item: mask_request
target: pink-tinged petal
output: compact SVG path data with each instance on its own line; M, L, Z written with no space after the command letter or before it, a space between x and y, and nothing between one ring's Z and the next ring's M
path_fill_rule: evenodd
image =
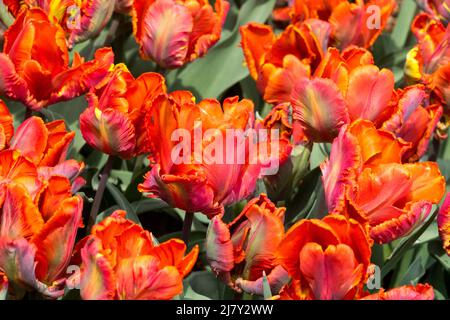
M101 110L94 107L88 107L80 116L80 129L84 138L89 145L98 150L106 154L120 156L121 158L128 159L133 156L136 143L135 131L134 127L127 116L119 111L109 108Z
M320 245L316 243L307 243L300 252L300 269L311 289L315 299L322 300L339 300L344 299L349 292L360 282L365 272L362 268L362 265L358 265L355 259L353 251L350 247L344 244L332 245L328 246L324 252Z
M443 247L446 251L449 256L450 256L450 192L446 197L439 211L437 219L438 226L440 237L443 243Z
M17 290L24 289L34 289L48 297L55 298L62 296L65 290L57 290L59 288L49 287L35 278L35 257L36 249L34 245L22 238L14 240L11 240L7 238L0 238L0 266L7 277L11 286Z
M138 38L141 48L141 54L153 60L162 67L169 68L176 68L182 66L186 58L188 49L189 40L189 36L193 28L193 18L188 8L173 1L169 0L154 1L149 7L142 18L143 28L142 38Z
M139 191L148 193L154 197L158 197L175 207L193 212L203 212L211 217L222 212L224 208L214 200L214 191L209 184L207 184L205 178L198 174L191 174L180 171L178 175L160 175L160 166L157 164L151 168L153 169L144 176L145 181L138 186Z
M352 121L359 119L367 119L377 124L382 121L387 110L388 104L392 96L395 82L393 73L389 70L385 69L379 70L376 66L370 65L355 68L349 75L349 84L346 99L349 114Z
M4 94L12 99L18 100L26 103L29 97L29 93L26 82L19 76L15 69L14 65L8 56L4 53L0 53L0 93Z
M299 121L307 137L316 142L331 142L338 134L340 127L349 122L349 118L345 103L339 90L333 81L326 79L317 78L312 80L306 79L301 79L296 85L291 96L291 103L293 107L293 117L294 121Z
M125 259L121 260L116 268L118 298L124 300L167 300L171 299L182 292L183 287L182 282L182 278L177 268L173 266L168 266L161 268L159 261L156 257L150 256L141 256L134 259Z
M267 277L268 283L269 283L272 295L275 295L279 293L282 287L288 283L290 278L288 273L282 266L278 265L273 269ZM243 291L247 293L254 294L262 296L264 292L263 287L263 277L253 281L245 280L239 277L236 281L236 286L240 288Z
M47 167L39 166L38 171L39 177L45 180L49 180L51 176L62 176L67 178L72 181L77 178L80 173L84 170L84 163L71 159L69 159L53 167Z
M43 219L36 205L34 204L25 188L19 184L10 183L7 187L6 194L0 219L0 237L5 237L11 240L22 238L29 238L33 236L41 230L44 224Z
M206 258L213 272L217 274L229 272L233 269L234 265L233 245L231 241L231 235L228 227L222 220L222 215L217 215L211 219L208 229L205 242L206 254Z
M42 281L49 283L58 280L58 276L65 275L64 272L70 260L78 229L81 223L83 203L81 197L76 196L68 199L61 202L59 207L55 206L58 210L53 215L46 223L42 229L32 240L37 249L36 256L37 265L36 268L36 277Z
M90 38L93 38L100 33L109 21L114 11L115 5L115 1L105 0L92 0L88 1L85 1L80 13L80 28L74 28L70 34L69 41L69 45L73 45L75 43L81 42Z
M116 293L115 274L107 258L101 253L102 249L101 241L92 236L87 241L85 245L81 250L81 256L82 260L80 284L80 291L81 297L85 300L110 300L115 298Z
M364 297L360 300L434 300L434 292L433 288L428 284L419 284L415 286L408 285L388 290L381 289L380 292L370 295Z
M11 144L11 149L19 150L22 155L30 159L33 163L38 164L41 160L44 154L47 144L48 132L42 119L38 117L31 117L22 123L18 128L16 133L12 139ZM34 137L31 140L30 137Z
M361 163L361 158L358 147L357 140L350 134L346 133L346 127L343 127L338 136L333 142L331 150L330 159L321 164L321 170L323 175L322 180L327 204L329 212L341 212L343 207L345 206L345 200L346 186L355 182L357 171Z

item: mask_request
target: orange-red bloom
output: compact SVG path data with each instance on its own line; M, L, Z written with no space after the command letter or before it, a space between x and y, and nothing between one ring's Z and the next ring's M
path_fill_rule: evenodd
M182 280L191 271L197 259L199 249L196 245L191 252L185 256L186 246L181 240L172 239L158 245L153 244L152 235L140 226L126 219L124 211L115 211L112 215L93 227L91 235L82 241L81 256L82 261L81 265L80 286L81 298L89 300L117 299L124 300L154 300L171 299L182 292L183 287Z
M449 42L450 32L450 28L445 28L443 24L437 20L434 20L429 14L420 14L415 19L411 27L412 31L417 39L418 43L408 54L405 66L405 75L410 82L419 82L424 84L432 93L434 99L450 107L450 92L448 84L450 77L450 46Z
M289 101L294 80L302 76L307 77L314 71L326 52L331 28L327 22L312 19L298 24L288 26L280 35L276 36L270 26L256 23L251 23L240 28L241 37L241 44L251 77L256 80L258 89L263 95L265 101L275 104Z
M257 132L254 128L253 102L245 99L240 102L237 97L224 99L223 108L217 100L207 99L195 105L193 96L187 92L176 92L170 95L161 95L154 99L146 121L153 160L155 163L145 177L145 182L139 185L139 191L161 198L173 206L191 212L202 212L210 217L223 212L223 206L234 203L249 196L255 188L257 179L268 164L268 159L271 163L280 163L280 152L273 149L271 140L254 142Z
M139 155L148 151L149 142L147 138L144 121L147 109L155 96L166 92L164 78L156 73L145 73L135 79L124 64L119 64L96 86L92 88L87 96L89 107L80 115L80 128L83 136L88 144L104 153L117 156L126 159Z
M444 202L441 207L438 214L437 221L439 231L440 239L441 237L443 243L443 247L449 256L450 256L450 194L447 194L447 195Z
M380 292L363 297L361 300L434 300L434 290L430 285L426 284L419 284L415 286L408 285L388 290L381 289Z
M287 280L286 272L279 268L275 270L278 265L275 254L278 246L284 235L284 216L285 208L278 208L269 200L265 194L261 194L258 198L252 199L235 219L229 224L224 223L220 214L211 219L206 238L206 257L213 271L229 286L238 291L242 290L252 293L262 295L262 279L264 271L268 276L271 285L277 293L283 284L283 280Z
M281 299L292 299L299 300L309 299L328 300L353 299L358 298L361 294L368 275L367 271L370 263L371 249L371 241L367 236L362 226L354 220L337 215L330 215L321 220L314 219L310 220L301 220L289 229L279 247L278 254L281 264L293 279L289 285L285 286L280 294Z
M375 41L384 29L396 5L395 0L372 0L368 1L362 0L353 1L341 0L293 0L288 2L288 7L277 9L274 13L276 18L283 20L290 19L294 23L311 19L320 19L329 22L332 27L332 31L331 36L332 40L331 45L338 48L343 49L351 45L355 45L367 48L373 45Z
M97 84L107 73L113 62L113 54L110 48L104 48L97 51L94 60L86 63L76 52L71 67L69 67L69 56L64 31L59 25L51 23L46 14L40 9L23 10L9 29L5 32L5 41L3 51L0 55L0 92L10 98L22 102L32 109L37 110L57 102L71 99L85 93L91 87Z
M135 36L140 48L141 56L152 60L164 68L178 68L186 63L205 55L210 48L220 39L222 29L230 4L224 0L215 0L214 10L207 0L144 0L142 1L134 1L132 8L133 26Z
M361 120L342 128L339 135L333 143L329 160L322 164L323 182L329 211L333 213L348 215L367 225L371 237L378 243L385 243L406 235L425 219L430 212L432 205L440 202L445 190L445 179L441 174L436 163L430 162L402 164L402 157L409 147L403 140L395 138L392 133L382 130L377 130L371 122Z
M448 0L417 0L418 4L428 13L433 16L436 20L441 20L447 24L450 20L450 1Z

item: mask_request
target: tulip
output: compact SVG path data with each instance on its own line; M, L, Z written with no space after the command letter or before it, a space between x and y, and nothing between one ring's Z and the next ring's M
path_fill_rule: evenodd
M441 174L436 163L429 162L402 164L402 158L411 146L401 139L397 139L392 133L376 128L371 122L359 120L349 126L342 127L338 137L334 140L331 151L330 159L321 165L325 195L329 211L336 214L343 214L356 219L367 226L370 236L378 243L386 243L406 235L425 220L431 210L432 205L440 202L445 190L445 179Z
M292 84L297 77L308 77L315 69L326 52L331 28L327 22L312 19L298 24L288 26L280 35L276 36L271 27L263 24L251 23L240 28L241 38L241 44L251 77L256 80L258 89L262 94L265 101L274 104L289 102Z
M224 0L216 0L213 8L208 1L202 0L179 1L173 0L144 0L142 1L134 1L131 13L133 20L133 31L140 48L140 53L143 58L152 60L163 68L177 68L200 57L204 56L211 47L219 41L223 24L226 18L230 3Z
M448 80L450 76L450 64L449 60L450 54L450 46L448 42L449 30L445 28L441 22L433 19L430 15L424 13L417 16L414 21L411 28L419 44L409 51L404 69L406 79L411 83L423 83L432 93L432 97L436 103L441 103L445 105L450 105L450 92L448 88ZM448 113L447 107L445 113Z
M124 218L127 213L118 210L98 224L94 226L89 236L81 242L81 262L80 287L81 297L86 300L156 300L171 299L182 292L183 287L182 280L192 269L197 259L199 249L196 245L189 254L185 255L186 246L181 240L172 239L155 246L152 242L152 235L140 226Z
M439 211L437 219L438 228L440 237L442 240L444 249L450 257L450 197L448 193Z
M104 153L128 159L146 152L149 144L147 140L144 123L146 111L153 98L160 94L165 93L166 89L163 77L156 73L145 73L135 79L124 64L118 64L97 86L92 88L87 96L89 107L80 115L80 128L83 136L90 146Z
M278 246L284 235L284 228L283 224L285 208L277 208L263 193L257 198L252 199L231 223L225 224L222 219L222 215L217 215L212 219L207 232L206 241L206 257L214 273L230 287L239 292L243 290L250 293L262 295L262 279L264 273L268 274L269 280L273 290L277 292L287 279L286 271L278 267L275 254Z
M63 29L58 24L52 24L46 14L40 9L35 9L24 10L20 13L15 21L5 33L4 51L0 54L0 92L11 99L20 101L33 110L38 110L54 103L72 99L86 92L104 78L113 62L113 54L110 48L99 49L95 55L95 59L85 63L77 52L74 57L72 67L69 67L69 56Z
M293 279L289 285L285 286L280 294L280 299L307 299L330 300L353 299L358 298L362 293L363 287L367 279L367 271L370 263L371 249L372 242L367 236L363 227L355 220L336 215L330 215L321 220L315 219L299 221L289 229L279 246L277 255L281 264Z
M11 138L14 132L13 122L13 118L8 108L5 103L1 100L0 101L0 150L3 150L9 146Z
M275 17L284 20L290 16L293 23L310 19L318 19L329 22L331 24L333 31L331 35L332 41L331 45L340 49L344 49L349 46L354 45L366 48L371 47L381 33L385 28L389 18L396 6L395 0L372 0L368 1L360 0L353 2L345 0L293 0L288 3L290 9L282 8L275 11Z
M386 291L382 289L377 293L365 296L360 300L434 300L434 290L430 285L426 284L419 284L415 286L408 285L392 289Z
M15 296L20 297L27 290L32 289L48 297L55 298L60 297L64 293L63 286L67 276L66 269L70 260L78 228L81 224L82 207L83 203L80 196L62 196L52 191L45 192L39 197L46 197L40 200L46 203L40 207L32 199L25 188L19 183L12 182L3 186L5 195L2 199L2 213L0 217L0 268L4 273ZM62 188L54 184L59 183L64 179L49 180L48 188Z
M255 189L257 178L261 175L266 175L280 163L280 152L276 152L277 140L253 141L259 131L254 128L253 102L245 99L240 102L237 97L224 99L223 106L216 100L208 99L196 104L193 96L187 92L176 92L170 95L160 95L153 100L146 121L151 150L152 170L146 174L144 182L139 185L139 190L151 197L159 197L174 207L190 212L202 212L210 217L223 213L224 207L248 197Z
M436 20L440 20L444 22L444 23L448 23L450 20L450 1L448 0L417 0L418 3L422 8L424 10L429 14L433 16Z

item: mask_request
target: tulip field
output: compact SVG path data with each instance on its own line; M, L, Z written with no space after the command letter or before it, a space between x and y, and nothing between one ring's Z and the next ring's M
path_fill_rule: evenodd
M240 300L267 303L278 300L450 300L450 195L446 194L450 173L450 0L0 0L0 300L183 300ZM204 312L182 305L176 314ZM243 314L242 307L235 310L224 305L224 312ZM266 313L262 304L250 310L254 314Z

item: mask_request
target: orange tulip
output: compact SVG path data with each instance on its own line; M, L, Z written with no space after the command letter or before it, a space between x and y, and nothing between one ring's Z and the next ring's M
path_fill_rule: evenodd
M124 64L118 64L97 86L92 88L87 96L89 107L80 115L80 128L83 136L90 146L104 153L128 159L146 152L149 144L147 140L144 121L147 108L155 96L166 92L164 77L156 73L145 73L135 79Z
M230 224L225 224L222 220L222 215L217 215L212 219L208 229L205 243L206 249L206 257L214 273L229 286L237 291L243 290L250 293L262 295L262 280L264 272L269 275L269 281L273 290L277 293L287 279L286 272L278 267L275 254L278 246L284 235L284 228L283 224L285 208L278 208L269 200L265 194L261 194L258 198L252 199L235 219Z
M62 296L64 283L67 277L66 270L70 260L77 231L81 223L82 208L83 204L81 197L77 196L71 196L70 189L70 184L66 178L56 176L48 181L47 185L34 202L28 192L20 183L13 182L2 186L4 196L1 200L0 233L0 268L4 273L15 296L20 297L24 290L33 289L46 296L55 298Z
M176 68L205 55L210 48L220 39L223 24L226 18L230 3L224 0L215 0L214 10L207 0L144 0L142 1L134 1L132 8L133 28L136 39L140 47L141 56L154 61L163 68Z
M139 185L139 190L152 197L159 197L173 206L191 212L202 212L210 217L222 213L225 205L231 204L249 196L255 189L257 177L268 173L268 162L272 166L280 163L280 152L275 151L278 140L253 141L259 131L254 126L253 102L245 99L240 102L237 97L224 99L223 106L216 100L208 99L196 104L193 96L187 92L176 92L170 95L161 95L153 100L146 120L153 164L151 171L146 174L144 183Z
M278 256L282 265L293 279L289 285L285 286L280 294L280 299L310 300L308 299L329 300L351 299L358 298L362 293L363 287L367 279L367 271L370 263L371 249L372 242L367 236L362 226L354 220L337 215L330 215L321 220L314 219L310 220L301 220L291 227L279 245Z
M23 10L5 34L4 50L0 55L0 93L4 94L11 99L21 101L33 110L38 110L51 104L71 99L85 93L91 87L97 84L107 73L113 62L113 54L110 48L104 48L97 51L95 55L95 59L85 63L77 52L74 57L72 67L69 67L69 56L63 29L58 24L52 24L46 14L40 9Z
M307 77L314 71L326 52L329 35L331 28L327 22L316 20L308 20L302 23L288 26L280 35L276 36L271 27L263 24L251 23L240 28L241 38L241 44L251 77L256 80L258 89L263 95L265 101L275 104L289 101L293 83L295 79L302 76Z
M12 136L14 132L13 122L13 118L9 110L5 104L1 99L0 102L0 150L2 150L8 147Z
M186 246L181 240L172 239L155 246L152 241L152 235L140 226L126 219L124 211L115 211L112 215L93 227L91 235L81 241L81 265L80 286L81 298L88 300L156 300L171 299L182 292L183 287L182 280L191 271L197 259L199 249L196 245L191 252L185 256Z
M395 0L358 0L354 2L345 0L294 0L288 2L289 7L279 9L275 12L275 17L285 21L289 17L293 23L310 19L319 19L330 23L333 31L331 35L332 40L331 45L338 48L343 49L351 45L355 45L367 48L371 47L375 41L384 29L396 5Z
M333 143L329 160L322 164L323 181L329 212L350 216L367 225L371 237L378 243L385 243L406 235L424 220L430 212L432 204L438 204L445 192L445 179L441 174L436 163L430 162L402 164L402 157L411 146L400 139L396 139L392 133L382 130L377 130L371 122L359 120L349 126L344 126Z
M409 82L418 83L423 83L432 93L432 97L439 103L450 106L450 91L448 88L448 81L450 78L450 45L448 39L450 35L449 29L444 27L442 23L433 19L429 14L420 14L415 19L411 27L412 31L417 39L418 43L408 54L405 66L405 75ZM448 107L445 112L448 113Z

